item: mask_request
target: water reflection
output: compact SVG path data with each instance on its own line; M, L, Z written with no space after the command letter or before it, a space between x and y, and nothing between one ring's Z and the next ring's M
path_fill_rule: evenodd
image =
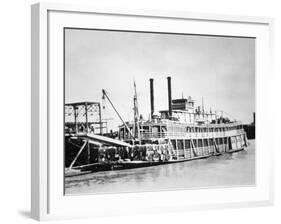
M81 176L66 178L65 184L66 188L66 194L110 193L123 192L155 191L160 190L167 190L183 188L196 188L207 187L252 185L255 184L255 143L253 140L250 146L247 150L231 154L225 154L220 156L216 156L205 159L191 161L179 163L150 167L127 170L115 171L108 171L89 174Z

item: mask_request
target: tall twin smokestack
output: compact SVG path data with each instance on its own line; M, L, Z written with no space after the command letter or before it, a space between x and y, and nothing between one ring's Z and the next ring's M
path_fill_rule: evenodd
M168 109L169 107L168 114L170 118L172 115L172 101L171 84L171 77L169 77L171 76L167 77L168 85ZM151 119L153 118L154 110L154 90L153 81L154 81L151 77L150 82L150 94L151 110Z
M168 85L168 100L169 116L170 118L172 115L172 100L171 85L171 77L169 77L171 76L167 77Z
M151 119L152 119L154 112L154 91L153 80L151 77L150 82L150 95L151 109Z

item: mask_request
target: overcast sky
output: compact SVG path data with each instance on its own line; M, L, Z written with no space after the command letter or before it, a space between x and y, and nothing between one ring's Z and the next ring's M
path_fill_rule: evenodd
M81 101L98 101L105 104L105 108L102 112L104 118L111 118L115 120L110 122L110 128L122 124L108 103L102 101L102 89L106 89L112 101L125 120L133 120L133 83L135 79L137 88L140 114L147 118L150 111L149 78L154 78L155 111L168 109L167 76L172 76L172 95L173 99L190 96L195 100L195 104L200 105L203 96L205 108L225 111L245 123L252 123L252 114L255 110L255 40L250 38L217 37L205 36L146 33L134 32L103 31L91 30L66 29L65 34L65 103Z

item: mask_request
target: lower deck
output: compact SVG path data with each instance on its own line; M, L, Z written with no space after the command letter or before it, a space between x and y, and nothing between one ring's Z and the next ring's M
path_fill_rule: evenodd
M89 172L94 172L112 170L128 169L159 165L198 159L203 159L208 157L220 155L226 153L231 153L243 150L248 144L247 138L245 134L241 134L236 136L220 138L200 139L167 139L160 144L152 144L136 145L129 149L125 149L121 150L121 148L115 150L112 148L102 152L97 147L96 150L89 145L89 149L82 158L86 158L82 164L72 167L71 165L66 171L66 176L80 175ZM91 153L95 152L95 154Z
M65 177L69 177L82 175L95 172L104 171L118 170L129 169L141 168L146 167L163 165L168 164L185 162L194 160L205 159L209 157L222 155L223 153L217 153L213 154L209 153L204 155L181 159L177 160L162 161L156 160L158 161L122 161L110 163L104 163L100 162L87 165L75 168L76 169L66 169L65 172ZM241 148L241 149L234 150L230 150L224 153L233 153L238 152L244 149L245 148Z
M200 156L211 155L232 151L240 150L247 147L247 138L245 134L240 134L235 136L227 137L216 138L188 139L171 139L170 141L172 148L177 160L184 159L189 159Z

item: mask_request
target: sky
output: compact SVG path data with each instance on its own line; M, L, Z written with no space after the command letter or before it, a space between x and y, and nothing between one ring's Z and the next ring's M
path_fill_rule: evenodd
M65 29L65 103L84 101L99 101L104 107L102 114L102 118L110 118L109 127L114 129L122 123L108 102L102 99L102 89L106 90L114 105L124 120L133 120L133 107L134 81L136 85L138 97L139 111L147 119L150 112L150 101L149 78L154 78L154 91L155 111L168 109L167 76L172 76L172 99L191 96L195 101L195 105L201 106L203 96L205 109L224 111L232 117L245 123L251 123L255 109L255 39L249 38L206 36L183 34L168 34L95 30L73 29Z

